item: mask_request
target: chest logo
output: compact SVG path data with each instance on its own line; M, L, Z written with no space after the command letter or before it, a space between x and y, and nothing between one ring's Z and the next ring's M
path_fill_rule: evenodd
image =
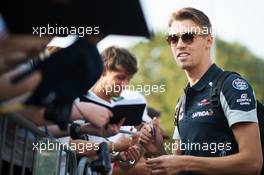
M198 106L205 106L211 103L210 102L208 99L204 99L197 103Z
M196 112L192 114L192 118L202 117L211 116L213 115L213 110L212 109L208 109L210 110L200 111Z

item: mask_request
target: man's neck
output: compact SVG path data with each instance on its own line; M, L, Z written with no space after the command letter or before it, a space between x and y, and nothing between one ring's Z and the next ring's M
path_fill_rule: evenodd
M95 84L95 86L91 89L94 94L100 98L110 103L111 101L111 96L107 95L105 91L101 88L102 87L97 84Z
M190 87L191 87L199 81L206 72L211 66L213 64L210 60L209 62L203 63L202 63L196 67L192 69L188 70L185 70L185 72L187 76L188 82L190 83Z

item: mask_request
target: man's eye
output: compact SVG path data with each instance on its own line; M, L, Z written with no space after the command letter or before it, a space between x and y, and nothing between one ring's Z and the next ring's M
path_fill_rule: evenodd
M117 76L118 79L123 80L127 77L124 76Z

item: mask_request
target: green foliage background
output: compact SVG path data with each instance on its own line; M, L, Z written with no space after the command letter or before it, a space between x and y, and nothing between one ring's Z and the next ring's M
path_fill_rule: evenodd
M146 85L165 85L165 92L161 93L152 93L146 96L149 106L156 108L162 112L162 117L161 122L163 130L170 136L172 136L174 125L173 127L174 111L175 105L177 100L183 92L183 89L187 83L184 72L178 68L168 45L165 40L163 33L159 32L150 42L144 43L138 43L129 50L137 56L139 63L139 72L134 77L132 84L137 85L137 84ZM264 102L264 60L259 58L253 54L244 46L238 43L230 43L217 38L215 39L216 45L216 55L215 62L220 66L226 70L236 71L246 78L253 87L257 97L260 101Z

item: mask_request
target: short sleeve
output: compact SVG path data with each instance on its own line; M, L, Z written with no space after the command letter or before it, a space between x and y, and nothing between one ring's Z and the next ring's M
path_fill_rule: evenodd
M255 95L252 88L251 87L247 81L239 76L234 74L228 77L223 84L222 90L220 94L220 101L225 115L228 121L230 128L233 124L237 123L242 122L258 122L257 118L256 101Z

